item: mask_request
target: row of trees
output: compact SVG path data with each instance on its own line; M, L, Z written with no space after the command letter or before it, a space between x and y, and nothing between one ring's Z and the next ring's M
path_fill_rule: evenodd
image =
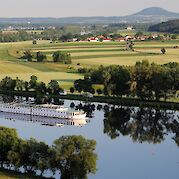
M96 172L96 165L97 155L93 152L95 151L96 143L94 140L88 140L81 136L63 136L56 140L54 142L52 146L50 146L43 142L39 142L34 139L24 140L18 137L18 135L15 129L11 129L3 127L0 127L0 167L3 168L10 169L8 170L23 171L25 173L35 174L39 173L42 177L45 171L50 171L53 173L60 172L61 178L64 179L68 179L77 178L82 179L87 178L87 174Z
M80 33L80 30L69 30L71 29L66 27L57 28L57 27L54 29L48 29L40 31L35 31L28 32L27 30L23 30L5 31L0 31L0 42L14 42L21 41L32 40L36 39L49 40L53 41L62 40L63 42L64 38L72 39L74 33L75 34ZM75 27L78 29L79 29L79 27ZM71 33L69 32L71 31Z
M154 63L151 64L147 61L141 61L143 62L138 62L133 66L129 67L112 65L107 67L101 66L96 70L92 69L86 74L84 79L75 81L74 85L74 89L81 93L82 91L87 92L92 92L92 85L97 84L101 84L103 87L103 95L123 96L123 95L128 96L138 97L143 100L155 100L159 101L162 98L167 99L168 97L172 97L176 95L176 93L179 89L179 63L170 63L162 65L158 65ZM101 93L100 88L96 91Z
M54 80L51 80L47 85L43 82L38 82L38 78L34 75L32 75L29 81L24 81L18 78L18 77L15 79L10 78L12 77L6 77L0 81L0 90L5 91L26 91L26 92L30 91L34 91L38 94L53 94L57 95L61 92L63 92L63 90L59 85L58 81Z
M0 31L0 42L13 42L22 41L31 40L37 36L30 34L23 30L18 30L20 31L10 32L4 32Z
M66 52L61 51L57 51L53 53L52 56L53 62L60 62L66 64L71 64L71 54ZM43 53L39 51L35 54L37 55L33 55L30 50L26 50L25 52L24 50L23 57L22 55L21 59L25 59L29 61L32 61L34 57L37 61L38 62L44 62L47 58L47 56Z

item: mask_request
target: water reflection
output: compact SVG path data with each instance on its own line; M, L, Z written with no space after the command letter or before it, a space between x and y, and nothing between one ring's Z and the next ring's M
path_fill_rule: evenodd
M169 111L160 110L145 108L134 108L121 107L117 108L113 108L108 111L105 112L104 117L105 115L104 122L104 133L108 135L111 139L114 139L120 136L120 135L124 136L126 135L131 137L134 142L138 142L140 143L144 142L153 143L160 143L165 140L165 137L170 133L174 134L173 135L173 139L179 146L179 126L178 117L175 112Z
M91 104L89 103L83 104L81 103L75 106L77 107L74 107L78 110L82 110L87 114L85 115L89 118L93 118L94 116L95 106L96 108L95 104ZM72 104L71 105L72 107Z
M86 111L90 119L90 123L88 123L83 127L48 127L36 125L37 119L30 119L25 116L26 121L34 122L35 123L26 125L26 123L16 121L17 120L21 119L19 115L15 117L11 113L9 117L3 117L0 112L0 118L2 118L2 123L0 124L10 127L17 128L21 137L26 138L34 137L38 140L46 141L50 146L55 139L63 135L81 135L86 137L89 139L95 139L98 145L97 146L96 151L99 157L98 159L97 166L98 170L95 176L88 175L90 179L97 179L101 178L105 179L112 178L124 178L122 179L136 178L141 179L146 178L146 173L149 178L159 178L166 179L170 178L175 179L179 178L178 171L178 159L179 133L179 128L178 111L168 111L134 107L114 106L105 104L91 103L85 103L78 101L65 100L64 106L76 109L81 109ZM45 102L50 103L61 101L58 100L49 99ZM38 123L46 125L42 118ZM5 121L4 118L11 120L12 121ZM17 123L12 122L14 117L16 122ZM162 145L152 145L162 143ZM150 174L147 172L150 170Z
M127 107L119 106L121 107L111 106L106 104L88 103L74 102L70 102L68 107L76 109L83 110L87 115L88 119L78 120L68 120L49 118L38 116L27 116L16 114L0 113L0 117L11 120L18 120L29 121L42 124L40 125L58 126L60 127L66 125L83 126L90 122L89 118L94 118L97 114L96 112L104 113L104 133L108 135L112 140L121 136L128 136L135 142L141 143L146 142L155 144L160 143L165 140L165 139L168 134L172 134L173 136L172 138L176 143L179 147L179 125L178 116L176 116L177 112L173 111L145 108ZM3 95L1 100L5 102L10 102L14 101L23 102L24 100L29 101L33 101L33 98L27 98L15 96L7 96ZM39 98L37 102L44 103L51 103L61 105L65 102L57 98Z
M119 108L115 109L113 108L109 111L107 110L104 115L105 116L104 123L104 133L106 133L112 138L110 139L115 139L115 138L120 136L120 134L123 135L128 135L130 130L128 126L128 122L130 121L130 114L131 110L127 108Z
M13 101L17 98L13 95L1 95L0 97L0 101L2 101L6 103L14 102ZM23 97L18 97L19 99Z
M69 119L64 119L54 118L39 116L34 116L30 115L16 114L10 113L0 112L0 118L5 118L3 119L11 120L15 122L17 120L29 122L38 123L42 125L53 126L63 127L64 126L78 126L80 127L86 125L89 121L89 119L77 119L73 120Z

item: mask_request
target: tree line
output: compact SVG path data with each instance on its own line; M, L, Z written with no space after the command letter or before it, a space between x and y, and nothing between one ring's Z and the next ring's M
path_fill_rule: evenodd
M16 130L4 127L0 127L0 167L16 171L20 171L25 173L37 175L38 172L41 177L47 171L51 171L52 175L59 171L62 179L70 179L75 178L82 179L87 178L87 174L96 172L96 164L97 156L94 151L95 151L96 143L94 140L88 140L81 136L63 136L58 139L54 141L52 147L43 142L39 142L34 139L24 140L19 138Z
M27 50L23 52L23 56L20 57L20 59L24 59L31 62L34 59L36 59L37 62L44 62L47 58L47 56L43 53L39 51L34 55L30 50ZM71 64L72 60L71 62L71 54L64 51L57 51L53 53L52 56L53 62L60 62L66 64Z
M37 37L38 36L30 34L23 30L20 30L16 32L4 32L0 31L0 42L13 42L24 41L31 40Z
M165 64L164 65L160 65L153 63L150 64L149 62L144 60L145 61L138 62L133 66L122 66L112 65L107 67L101 66L99 68L95 69L86 70L84 79L79 79L74 82L74 87L70 88L72 93L75 89L79 92L90 92L94 94L96 92L99 94L103 94L109 96L114 96L137 97L143 100L154 100L158 101L162 99L166 99L171 97L175 97L179 88L179 64L174 62ZM103 86L103 88L100 88L95 91L93 85L97 84Z
M37 93L38 94L42 94L59 95L59 93L63 92L63 90L60 86L57 80L52 80L47 84L46 84L43 82L38 82L38 80L37 76L33 75L32 74L29 81L25 81L18 78L18 77L15 79L10 78L12 77L7 77L7 76L0 81L0 90L5 91L3 92L10 91L16 91L21 92L23 91L28 92L32 91Z

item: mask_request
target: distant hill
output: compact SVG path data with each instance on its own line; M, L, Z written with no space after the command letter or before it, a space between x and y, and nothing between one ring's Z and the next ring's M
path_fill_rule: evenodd
M179 17L179 13L171 12L166 10L162 8L156 7L150 7L152 8L147 8L135 14L132 15L139 16L159 16L174 17Z
M163 32L178 33L179 33L179 19L177 20L173 20L157 24L149 27L149 31Z
M175 19L179 18L179 13L171 12L161 8L157 7L150 7L152 8L147 8L137 13L131 15L125 16L116 16L106 17L102 16L86 17L74 17L54 18L0 18L0 23L17 24L23 24L27 23L36 24L54 24L52 25L59 24L102 24L121 23L133 23L131 24L138 23L157 23Z

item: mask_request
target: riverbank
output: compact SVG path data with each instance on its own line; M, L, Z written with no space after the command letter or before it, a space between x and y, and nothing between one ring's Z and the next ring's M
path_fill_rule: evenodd
M92 102L105 103L115 105L127 106L132 107L132 106L139 107L149 107L157 109L166 109L175 110L179 110L179 103L175 102L171 102L157 101L143 101L139 99L133 98L124 98L118 97L100 96L95 96L91 98L87 98L80 95L67 95L65 96L60 96L60 99L65 99L76 100Z
M158 109L164 109L175 110L179 110L179 103L177 102L159 101L143 101L139 99L135 98L125 97L121 97L103 96L94 96L89 98L79 94L75 94L59 95L51 95L45 96L41 94L37 94L34 92L28 92L22 91L24 92L16 91L4 91L6 92L0 91L0 94L11 95L21 96L28 97L35 97L42 98L40 97L57 98L67 100L75 100L87 102L92 102L105 103L115 105L127 106L132 107L132 106L139 107L148 107Z

